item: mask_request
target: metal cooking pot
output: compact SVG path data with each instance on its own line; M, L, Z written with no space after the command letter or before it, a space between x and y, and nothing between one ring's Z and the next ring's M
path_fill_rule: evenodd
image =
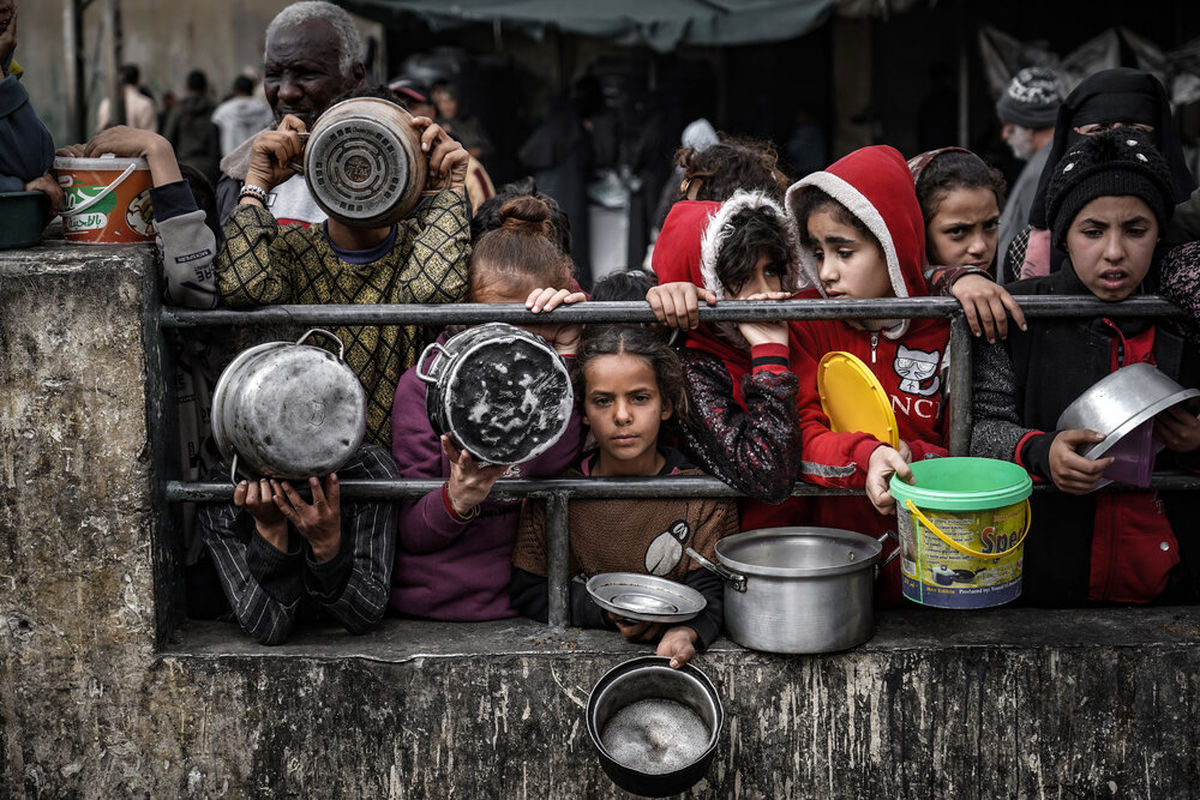
M747 648L776 653L820 653L846 650L864 642L873 634L873 585L886 534L878 539L846 530L817 527L782 527L749 531L717 540L715 548L720 565L714 564L689 547L688 554L724 579L724 607L726 634L734 641ZM882 565L895 557L898 548Z
M1094 460L1100 458L1125 437L1157 414L1179 403L1200 396L1200 389L1186 389L1151 364L1142 362L1129 365L1110 373L1087 389L1063 411L1056 423L1057 430L1089 429L1105 435L1105 440L1080 449L1080 454Z
M526 462L552 447L566 431L575 404L569 374L560 356L540 337L506 323L489 323L466 330L443 343L430 343L418 359L417 376L427 384L426 409L436 433L448 433L475 458L491 464L514 464Z
M266 476L293 479L326 474L339 468L361 445L366 425L366 394L357 378L343 360L344 348L336 335L321 329L310 330L296 342L269 342L244 350L223 370L212 395L211 421L213 438L223 456L233 460L231 475L236 483L240 459L242 472L250 477ZM322 334L339 342L339 354L304 343L312 334Z
M332 106L319 117L307 139L304 154L304 175L313 198L328 215L352 227L384 227L407 217L418 203L426 184L427 160L420 148L420 137L412 124L412 116L398 105L379 98L348 99Z
M586 712L587 729L606 773L621 789L644 796L663 797L686 791L705 775L715 755L723 723L724 711L715 687L705 674L690 664L672 670L666 657L648 656L624 662L606 673L596 684L589 697ZM691 736L684 741L672 739ZM605 746L606 738L614 747Z

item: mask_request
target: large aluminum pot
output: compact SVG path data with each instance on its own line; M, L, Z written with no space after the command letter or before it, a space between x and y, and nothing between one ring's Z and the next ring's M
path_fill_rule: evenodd
M366 427L366 395L359 380L343 360L344 352L337 337L328 331L313 328L296 342L269 342L244 350L223 370L212 395L211 422L214 440L223 456L234 460L233 475L239 471L251 477L267 476L294 479L326 474L339 468L361 445ZM322 334L339 342L339 354L303 342L314 334Z
M1122 439L1159 413L1179 403L1200 396L1200 391L1183 387L1151 364L1140 362L1123 367L1110 373L1086 390L1063 411L1056 423L1057 430L1090 429L1105 435L1105 440L1080 449L1080 454L1094 460L1102 457Z
M586 710L587 729L606 774L621 788L642 796L663 797L686 791L705 775L715 755L723 723L724 711L715 687L704 673L690 664L672 670L666 657L646 656L625 662L612 669L599 680L590 694Z
M720 564L716 566L689 547L688 553L724 579L725 630L730 639L746 648L777 653L820 653L846 650L864 642L873 634L873 586L885 536L877 540L862 534L839 529L815 527L783 527L748 531L718 540L715 549Z
M416 206L426 185L427 161L420 148L420 137L412 124L412 116L397 105L382 99L365 97L346 100L332 106L319 117L307 139L304 155L304 174L311 194L321 208L330 216L352 227L384 227L407 217Z
M527 461L551 448L567 429L574 405L570 376L561 358L545 340L522 329L503 323L486 323L455 335L443 344L435 342L428 345L418 360L417 376L428 384L425 407L436 433L448 433L476 458L491 464L515 464Z

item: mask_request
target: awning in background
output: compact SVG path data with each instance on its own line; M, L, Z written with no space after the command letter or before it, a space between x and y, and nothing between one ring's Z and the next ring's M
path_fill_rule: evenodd
M734 45L785 40L803 35L821 25L837 5L837 0L339 0L340 4L355 13L384 22L406 13L418 15L437 32L470 24L501 24L540 38L549 26L567 32L604 38L628 45L646 45L664 53L680 45Z

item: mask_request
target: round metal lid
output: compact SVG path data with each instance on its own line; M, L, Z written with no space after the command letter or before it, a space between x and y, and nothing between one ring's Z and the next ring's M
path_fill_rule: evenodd
M640 621L670 623L682 622L693 618L706 608L707 601L701 593L690 587L661 577L635 573L615 572L595 575L586 584L587 592L601 608L623 617Z

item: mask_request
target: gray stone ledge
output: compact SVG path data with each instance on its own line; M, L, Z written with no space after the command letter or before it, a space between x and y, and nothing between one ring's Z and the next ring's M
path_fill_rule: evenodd
M245 658L361 659L398 664L420 658L454 658L577 654L633 657L651 652L650 646L626 643L616 632L573 628L562 630L522 618L481 623L450 623L388 618L373 632L356 636L330 626L299 631L286 645L270 647L257 644L232 623L190 622L177 629L174 642L159 652L162 657L212 659L224 657ZM939 652L969 649L1019 651L1054 650L1194 649L1200 660L1200 607L1048 610L1026 608L958 611L913 608L879 611L875 636L858 648L842 653L802 657L835 660L850 653L860 657L886 657L889 653L919 651L934 659ZM739 653L752 654L724 637L711 647L707 656L720 654L728 663ZM707 654L700 654L697 663L702 664Z

